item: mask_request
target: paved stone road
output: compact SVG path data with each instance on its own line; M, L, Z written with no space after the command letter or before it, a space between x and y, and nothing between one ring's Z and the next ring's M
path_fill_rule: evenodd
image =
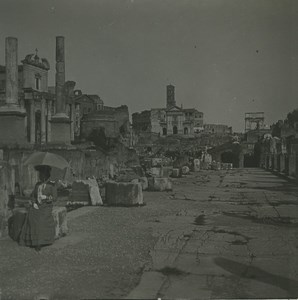
M277 298L298 297L298 248L298 198L298 187L265 171L257 169L246 169L227 171L203 171L175 180L173 192L144 192L146 206L126 208L122 207L86 207L68 213L69 234L38 253L29 248L19 246L8 238L0 241L0 291L3 299L38 299L42 296L46 299L72 299L166 298L206 299L211 298Z
M261 169L245 169L239 170L214 172L208 171L198 173L175 181L174 186L174 191L168 195L173 204L177 201L186 203L185 208L172 215L159 218L154 224L153 231L160 238L151 253L153 263L151 268L144 272L140 283L126 298L185 298L198 299L221 298L277 298L298 297L298 187Z

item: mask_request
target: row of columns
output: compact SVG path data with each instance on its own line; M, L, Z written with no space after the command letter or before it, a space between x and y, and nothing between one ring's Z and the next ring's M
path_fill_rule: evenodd
M30 125L30 142L35 144L35 131L36 125L34 99L30 104L30 123L26 124L26 110L19 104L18 91L18 40L13 37L7 37L5 45L6 79L6 91L5 104L0 107L0 143L27 143L26 125ZM44 98L41 101L41 143L50 142L68 144L74 139L74 120L75 112L74 105L70 103L70 118L66 113L66 96L64 92L65 84L65 60L64 37L56 37L56 110L55 115L51 116L51 108ZM10 128L9 132L6 128ZM45 116L48 116L47 121ZM46 115L46 109L48 112Z

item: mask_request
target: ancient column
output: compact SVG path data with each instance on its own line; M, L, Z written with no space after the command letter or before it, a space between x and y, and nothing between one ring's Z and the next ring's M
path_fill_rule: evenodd
M5 71L6 75L6 94L5 105L0 107L0 140L1 144L20 144L27 143L27 138L26 125L25 121L26 113L25 109L19 105L18 92L18 42L16 38L12 37L7 37L5 43L5 59L6 67Z
M29 120L30 128L30 143L34 144L35 142L35 112L34 99L32 99L30 103L30 122Z
M41 144L47 143L46 142L46 102L44 98L42 98L41 101Z
M72 103L70 105L70 113L71 129L71 141L74 141L75 137L74 139L75 135L74 133L75 131L74 129L75 125L75 105L76 104Z
M66 113L66 105L64 89L65 89L65 62L64 55L65 57L64 44L64 37L58 36L56 39L56 112L54 116L52 116L51 123L51 142L60 144L61 143L66 144L70 144L71 140L70 120Z
M6 37L5 51L6 73L6 104L9 105L18 105L18 42L16 38L8 37L7 39Z
M65 62L64 41L64 37L59 36L61 37L56 37L56 113L59 114L65 114L65 104L66 106L65 99L64 91L65 77Z
M47 142L51 142L51 124L52 108L52 102L50 99L47 103Z

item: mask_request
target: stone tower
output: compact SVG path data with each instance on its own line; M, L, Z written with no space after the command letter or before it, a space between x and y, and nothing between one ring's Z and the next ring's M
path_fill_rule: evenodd
M166 108L170 108L171 107L176 106L175 97L175 86L174 86L170 84L171 85L167 85L167 99Z

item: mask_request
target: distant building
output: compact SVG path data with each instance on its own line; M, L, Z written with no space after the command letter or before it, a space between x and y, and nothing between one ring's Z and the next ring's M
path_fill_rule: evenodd
M226 126L228 125L216 124L204 124L203 129L204 127L204 133L213 134L232 134L232 127Z
M166 104L166 108L155 108L138 113L134 113L132 116L133 129L138 133L143 132L150 132L158 134L162 136L177 135L184 135L188 136L193 134L203 129L203 113L193 108L188 109L184 109L176 105L175 96L175 88L172 84L167 86Z
M101 105L97 107L98 103L95 98L96 109L84 114L80 120L80 139L85 140L89 137L92 131L95 130L103 129L106 137L111 138L117 138L124 137L130 134L130 130L129 113L128 108L125 104L119 107L110 107Z

